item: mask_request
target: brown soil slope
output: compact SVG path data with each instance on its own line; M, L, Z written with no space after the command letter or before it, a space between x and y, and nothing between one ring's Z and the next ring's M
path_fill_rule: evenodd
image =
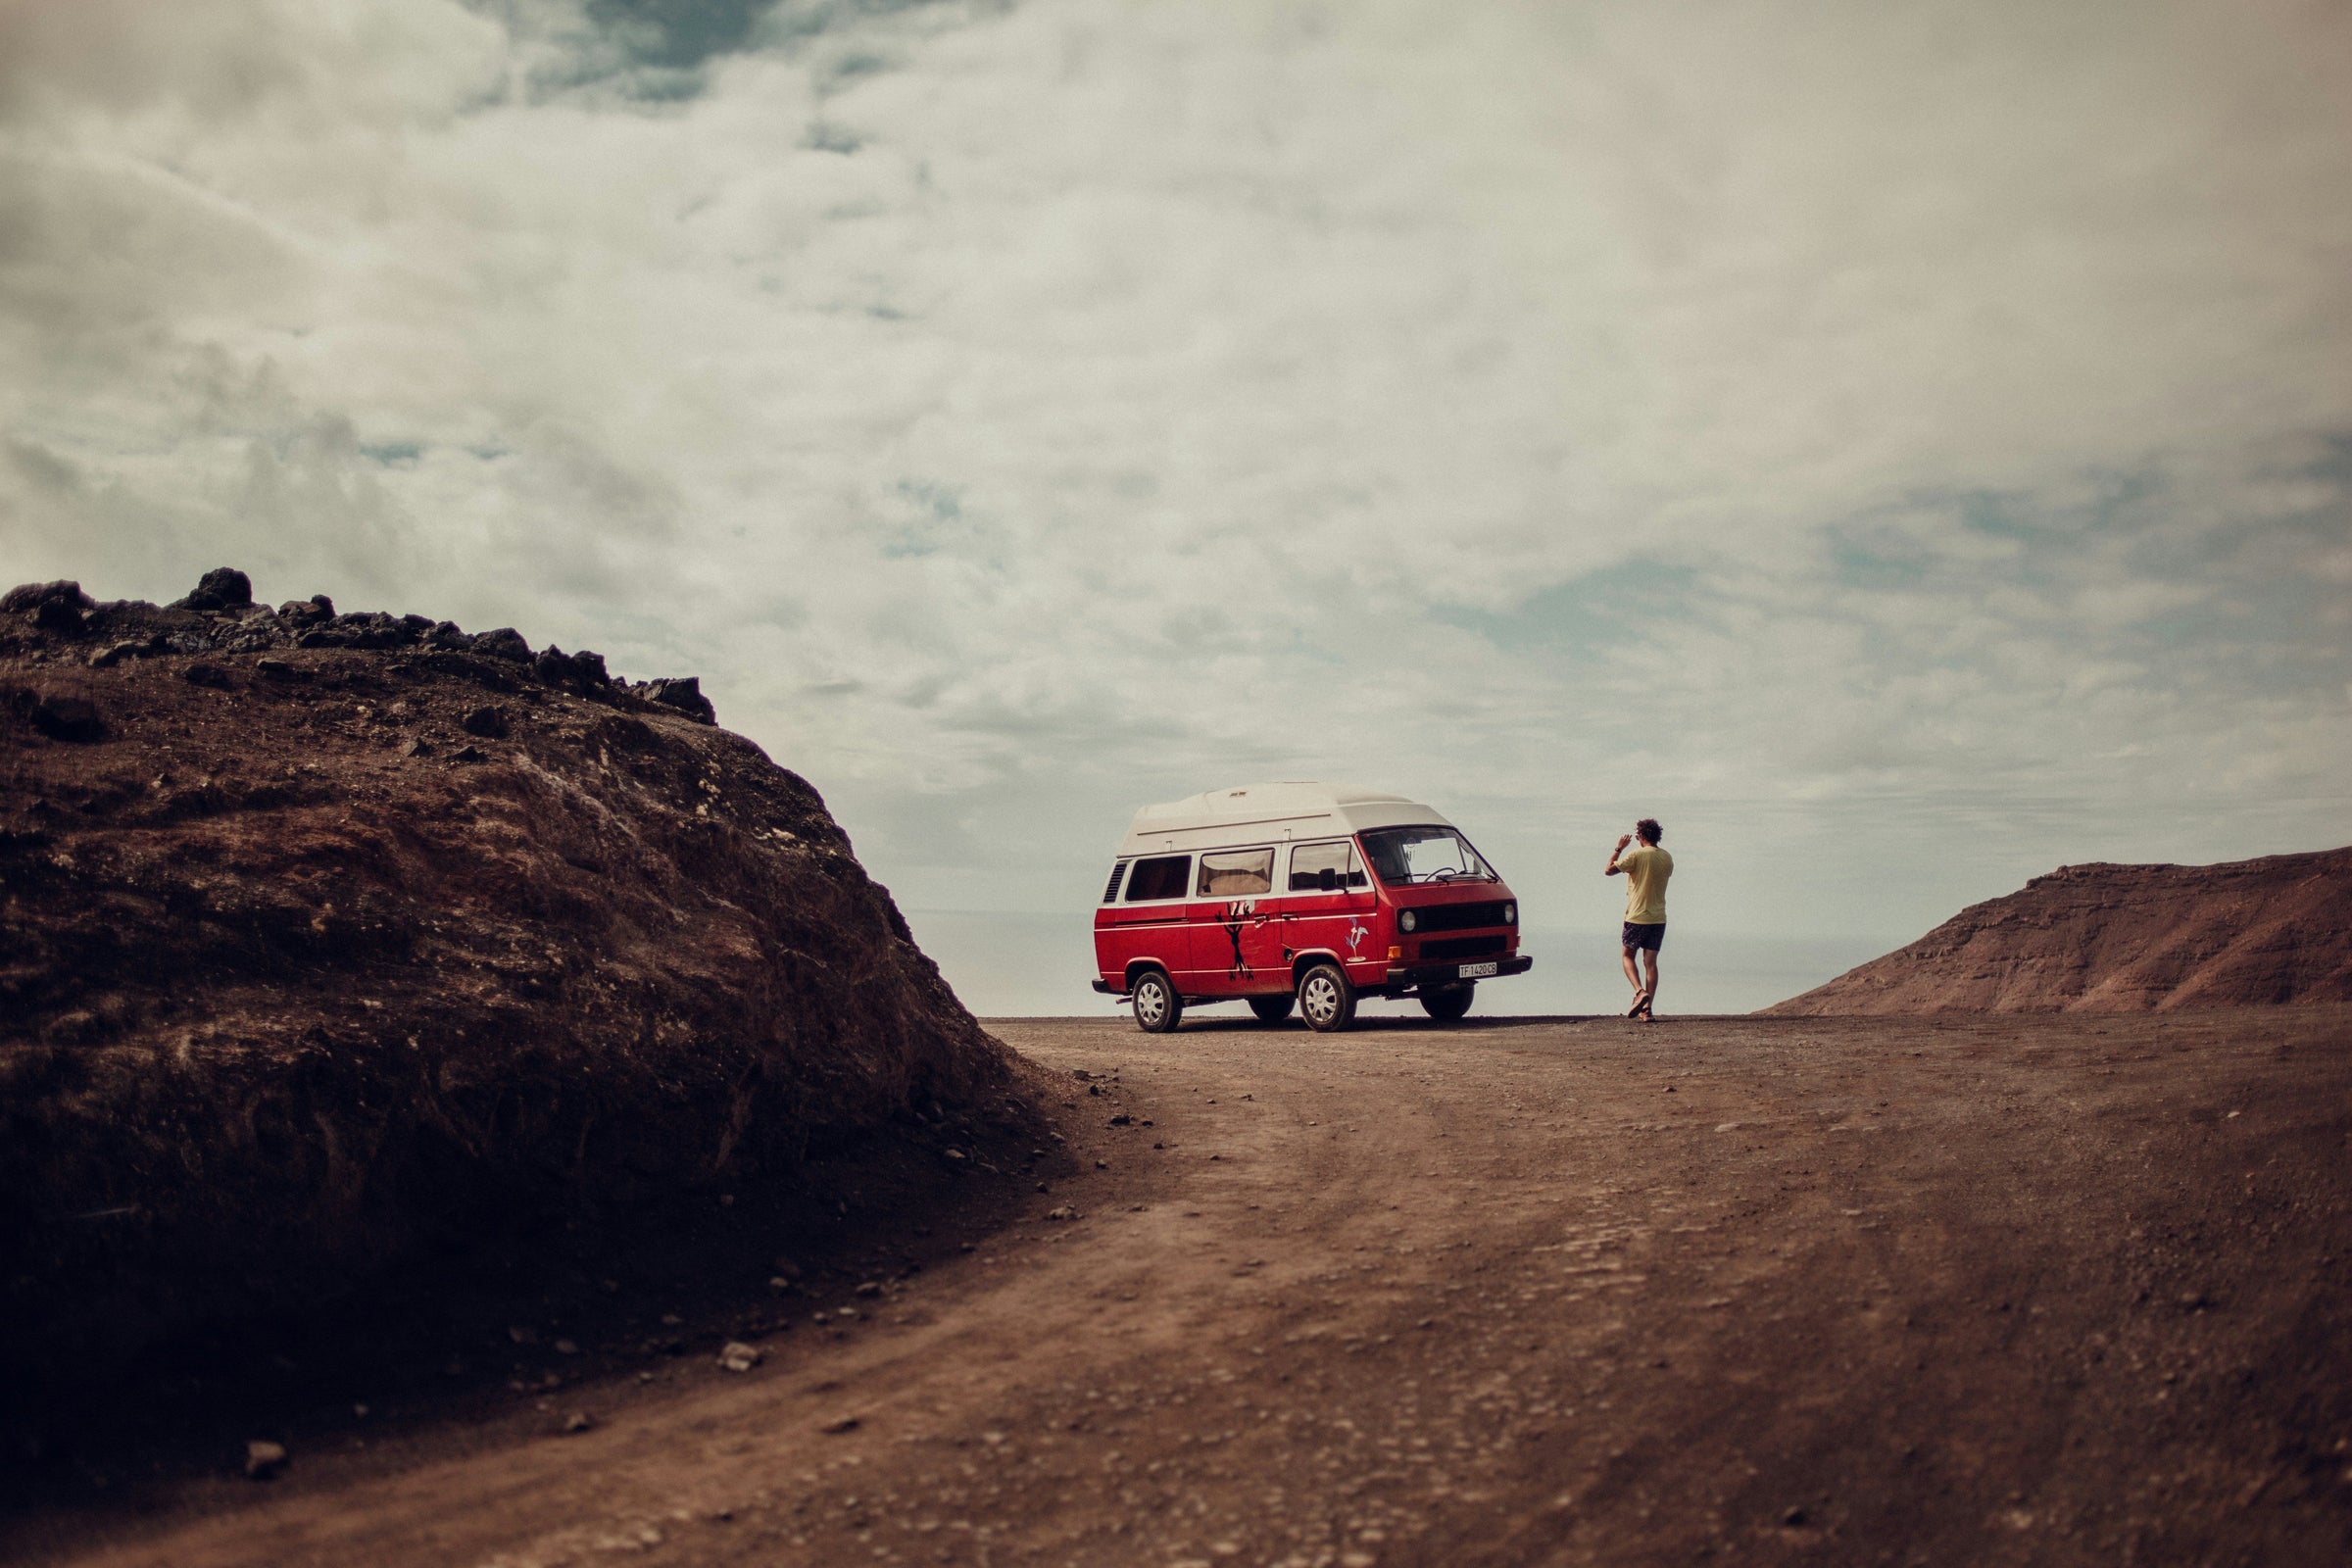
M0 1373L119 1362L155 1338L259 1310L295 1309L422 1254L559 1224L575 1230L639 1204L766 1175L789 1181L797 1160L876 1127L944 1143L979 1114L1019 1123L1014 1059L956 1002L808 784L715 723L690 681L624 687L591 655L536 654L512 630L471 636L414 616L337 615L321 601L259 608L231 571L176 607L92 603L70 583L16 590L0 602Z
M1970 907L1912 944L1764 1011L1779 1014L1903 1014L1944 1011L2110 1011L2352 1001L2352 848L2201 866L2090 864L2061 867L2015 894Z
M246 1481L238 1443L144 1512L107 1495L0 1528L0 1560L134 1568L1558 1568L1719 1565L2312 1565L2352 1562L2352 1006L2128 1015L1817 1019L1379 1019L1336 1037L1203 1017L1155 1037L1117 1019L998 1022L1027 1057L1063 1071L1060 1120L1078 1166L997 1234L855 1296L846 1281L807 1297L750 1372L582 1340L591 1375L465 1423L406 1419L371 1388L350 1391L373 1412L253 1428L292 1454L274 1483Z

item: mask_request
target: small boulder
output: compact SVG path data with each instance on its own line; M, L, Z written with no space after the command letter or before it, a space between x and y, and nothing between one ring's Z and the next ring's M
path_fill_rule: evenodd
M463 716L462 726L466 733L483 738L498 739L509 735L510 725L505 710L498 705L485 705L468 710Z
M531 662L533 656L530 644L513 627L501 627L477 634L471 639L471 652L489 657L523 663Z
M589 651L567 654L552 645L535 657L534 669L539 678L551 685L578 687L594 690L609 686L610 678L602 656Z
M43 602L33 609L32 618L34 625L41 630L59 634L72 634L80 632L86 625L85 612L65 599L52 599Z
M715 709L699 688L699 677L683 677L656 679L631 687L632 692L649 701L674 709L708 724L715 724Z
M741 1342L728 1342L721 1349L717 1358L718 1364L722 1369L736 1373L747 1373L763 1360L763 1352L757 1347Z
M146 640L132 640L115 643L94 651L86 662L91 668L108 668L127 659L136 658L150 651Z
M303 600L289 601L279 607L278 617L299 631L332 620L335 614L331 599L321 594Z
M228 567L218 567L204 573L195 590L170 608L203 612L220 612L240 610L253 605L250 579L243 571Z
M288 1460L287 1449L281 1445L270 1441L255 1440L247 1443L244 1472L248 1478L259 1481L271 1479L281 1472Z
M103 739L105 727L94 705L85 699L68 696L51 695L42 697L29 715L34 727L54 740L83 744Z
M383 650L404 646L415 640L416 633L402 619L380 612L364 612L336 615L302 632L297 641L297 647Z
M94 606L76 581L62 579L44 583L27 583L13 588L0 597L0 612L14 613L36 612L45 605L57 602L74 612Z

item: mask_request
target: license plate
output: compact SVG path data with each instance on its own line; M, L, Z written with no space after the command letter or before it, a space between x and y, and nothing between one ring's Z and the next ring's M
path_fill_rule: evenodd
M1457 979L1471 979L1495 976L1498 972L1498 964L1494 962L1460 964L1457 969Z

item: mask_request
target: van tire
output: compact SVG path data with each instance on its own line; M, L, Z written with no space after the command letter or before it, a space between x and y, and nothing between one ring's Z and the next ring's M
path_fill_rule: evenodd
M1297 996L1299 1010L1308 1027L1317 1032L1334 1032L1346 1029L1352 1020L1356 1004L1356 994L1336 962L1322 961L1309 966L1299 978Z
M1296 1001L1294 995L1286 993L1278 996L1266 997L1251 997L1247 1000L1250 1009L1261 1023L1269 1025L1279 1024L1288 1018L1293 1010Z
M1183 1009L1183 1000L1164 972L1152 968L1136 975L1131 992L1131 1003L1136 1023L1144 1032L1156 1033L1171 1032L1178 1026Z
M1471 1007L1476 987L1473 981L1450 986L1420 989L1418 997L1421 1006L1431 1018L1445 1022L1456 1021L1465 1016Z

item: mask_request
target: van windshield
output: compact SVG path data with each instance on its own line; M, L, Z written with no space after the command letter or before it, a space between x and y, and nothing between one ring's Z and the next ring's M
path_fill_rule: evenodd
M1495 874L1460 835L1450 827L1425 826L1367 830L1359 836L1367 857L1382 882L1391 886L1458 880L1496 881Z

